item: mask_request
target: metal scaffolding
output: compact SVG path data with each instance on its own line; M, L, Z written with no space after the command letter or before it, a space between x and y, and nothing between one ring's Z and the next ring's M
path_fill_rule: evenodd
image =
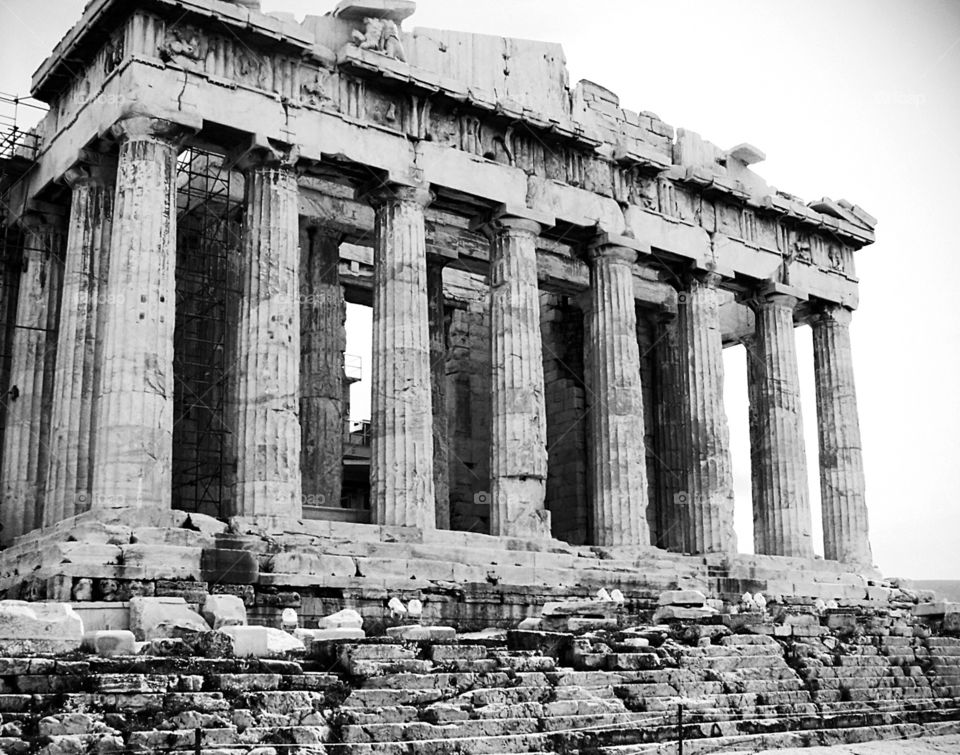
M233 335L239 296L237 271L242 215L243 181L239 175L223 168L222 156L192 147L180 155L178 162L178 240L176 274L176 302L173 473L173 507L223 518L230 514L229 492L236 458L231 451L232 438L227 411L227 398L233 370Z
M0 397L0 448L2 448L10 389L11 350L15 326L20 277L23 267L24 235L11 216L10 196L13 189L35 162L40 144L40 137L32 125L47 112L46 106L33 99L0 92Z

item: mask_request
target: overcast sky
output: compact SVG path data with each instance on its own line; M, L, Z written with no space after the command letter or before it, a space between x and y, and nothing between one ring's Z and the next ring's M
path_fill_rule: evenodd
M960 197L960 4L955 0L629 0L420 0L416 15L406 23L563 43L573 83L585 77L619 93L624 108L653 111L671 125L696 131L723 148L750 141L769 156L756 170L774 185L808 200L826 196L853 200L880 219L877 243L857 255L862 306L854 318L853 335L875 560L886 575L960 579L958 480L960 476L960 380L960 251L956 239ZM0 0L0 91L26 92L32 71L81 13L84 0ZM737 491L737 527L743 551L752 550L745 356L740 349L727 352L727 408L731 423ZM819 533L815 416L810 332L801 327L798 336L814 522ZM322 15L335 4L326 0L264 0L265 9ZM364 351L355 339L350 350Z

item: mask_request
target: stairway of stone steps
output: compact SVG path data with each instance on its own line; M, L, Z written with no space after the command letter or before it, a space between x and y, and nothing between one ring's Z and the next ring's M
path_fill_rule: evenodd
M201 752L211 755L325 752L331 755L499 755L508 753L569 752L647 755L676 740L677 709L682 704L687 752L712 752L721 747L849 741L900 731L909 734L937 721L953 727L960 717L957 682L960 640L881 638L836 646L832 665L801 648L761 635L732 635L691 647L670 642L654 648L637 647L612 633L605 668L579 669L557 650L556 637L548 637L553 654L516 649L517 641L399 643L382 640L320 644L302 661L175 658L0 659L0 753L28 753L36 743L44 755L116 751L154 753L176 750L193 752L197 728L202 730Z

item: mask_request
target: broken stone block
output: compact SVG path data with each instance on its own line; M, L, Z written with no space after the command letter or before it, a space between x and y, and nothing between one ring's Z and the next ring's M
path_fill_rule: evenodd
M205 621L214 629L218 629L224 626L242 626L247 624L246 608L241 598L234 595L222 594L208 595L203 605L202 614Z
M233 656L233 648L230 638L218 631L197 631L191 628L177 627L173 631L174 637L183 641L187 651L191 655L207 658L221 658Z
M34 603L7 600L0 602L0 651L4 655L11 656L64 653L79 650L84 632L82 618L66 603Z
M317 628L323 630L342 629L361 630L363 625L363 618L358 612L352 609L345 609L325 617L320 618L317 623Z
M301 640L307 646L312 642L326 642L342 640L354 640L365 639L366 635L362 629L348 628L333 628L329 629L297 629L293 632L293 636Z
M540 618L528 617L520 622L517 628L520 630L529 631L535 631L540 629L542 623Z
M138 640L143 641L161 638L176 637L175 630L179 628L202 632L209 632L211 628L201 616L189 608L185 600L181 598L134 597L130 601L130 629Z
M133 632L126 630L99 630L85 633L82 642L83 649L102 657L133 655L137 653L137 644Z
M238 657L252 657L265 658L286 656L291 653L305 653L304 643L292 635L278 629L258 626L228 626L217 630L231 638L233 642L234 654Z
M540 626L547 631L583 631L593 629L617 628L624 610L623 605L612 600L606 601L595 599L580 599L576 600L547 602L544 606Z
M570 644L572 638L570 634L557 632L518 630L510 630L507 635L507 645L510 650L519 651L534 651L540 654L556 658L560 656Z
M960 613L960 603L953 603L943 600L931 603L922 603L914 607L913 612L915 616L936 619L941 618L948 614L954 613Z
M653 621L657 623L663 621L697 621L713 617L717 615L717 611L704 605L699 607L688 607L673 605L667 605L658 608L653 617Z
M408 641L448 641L456 639L456 631L450 627L410 625L412 626L404 626L388 628L386 633L388 637Z
M162 657L179 657L189 655L189 649L186 644L182 639L165 638L158 638L141 643L139 654L147 656Z
M607 666L610 671L633 671L650 670L659 668L661 663L659 658L653 650L647 653L614 653L607 657Z
M673 590L663 592L659 597L658 606L680 606L699 607L706 605L706 598L704 594L698 591L692 590Z
M256 554L250 551L221 548L209 548L203 550L201 556L201 569L204 581L214 584L256 584L259 577L259 561Z

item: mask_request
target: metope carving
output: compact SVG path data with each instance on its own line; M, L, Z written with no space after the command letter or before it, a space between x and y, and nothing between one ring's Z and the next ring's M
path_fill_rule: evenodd
M305 68L303 82L301 86L301 100L305 106L320 108L333 101L329 88L331 73L323 68L315 70Z
M118 35L107 44L104 51L104 74L108 75L118 68L123 60L125 52L124 45L124 36Z
M198 30L189 26L175 25L168 28L163 42L159 45L158 52L160 58L166 63L173 62L186 63L197 63L203 60L205 56L202 47L204 39Z

